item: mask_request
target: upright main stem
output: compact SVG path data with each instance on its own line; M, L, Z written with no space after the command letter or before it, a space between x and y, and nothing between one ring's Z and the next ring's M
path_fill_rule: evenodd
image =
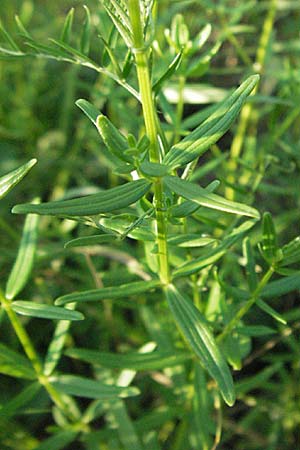
M150 142L150 161L156 163L160 163L160 152L158 138L157 119L153 96L148 63L148 50L145 46L140 6L139 0L128 0L128 6L129 14L131 22L133 38L134 52L136 64L138 80L146 132ZM168 260L167 237L166 216L163 190L163 186L161 178L157 178L154 187L154 197L156 216L156 229L158 250L159 266L159 275L162 283L167 285L170 281L170 274Z

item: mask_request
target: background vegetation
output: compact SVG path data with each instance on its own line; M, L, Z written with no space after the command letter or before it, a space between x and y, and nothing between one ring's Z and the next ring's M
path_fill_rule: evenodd
M10 367L8 351L23 352L3 306L0 312L1 328L0 369L0 440L2 449L165 449L178 450L219 448L226 450L294 450L300 445L299 334L300 322L298 241L293 241L292 265L273 274L271 292L266 296L269 306L278 312L270 315L254 305L245 318L241 356L229 354L236 384L238 400L232 409L223 404L211 380L202 371L197 380L205 386L199 408L193 404L193 379L189 378L189 362L165 369L138 371L133 383L142 393L127 399L103 402L77 399L77 407L70 403L69 409L85 411L71 426L43 389L35 392L28 378ZM176 142L207 117L207 106L212 107L249 75L260 72L262 80L229 131L200 160L192 178L204 186L217 178L221 182L218 192L229 199L253 205L261 213L270 212L270 233L275 240L271 216L277 233L276 251L299 235L300 145L300 79L299 2L286 0L161 1L155 10L157 49L153 56L153 79L158 79L183 44L187 30L191 40L210 22L212 31L202 49L181 65L163 85L159 108L164 130L170 142ZM0 277L2 291L11 272L21 240L24 216L12 215L11 208L18 203L29 202L38 197L46 201L85 195L118 185L120 179L95 128L74 103L79 98L87 99L125 133L141 137L144 127L139 105L122 86L104 74L80 65L43 57L10 55L0 50L0 140L1 176L33 158L39 162L1 203ZM64 249L65 243L77 237L93 234L93 229L80 222L44 216L40 219L36 257L29 281L19 298L52 306L55 298L73 292L141 280L147 263L143 246L139 241L124 239L118 247L99 246ZM136 351L152 341L183 347L166 304L156 292L147 304L144 294L127 301L123 300L88 303L80 308L86 320L74 322L66 334L64 352L77 347L120 353ZM196 282L200 307L208 319L216 322L220 314L226 317L226 305L242 301L247 285L247 245L252 245L256 276L260 278L267 272L268 262L257 245L266 236L266 218L263 237L261 221L248 234L248 241L240 241L216 264L204 269ZM34 53L24 42L14 20L16 13L38 44L49 45L49 37L59 39L69 8L75 8L71 45L78 45L86 15L82 1L1 0L1 22L24 51ZM89 56L107 69L114 65L99 34L115 43L115 55L122 62L127 52L120 39L111 34L111 22L99 1L85 1L90 10L92 27ZM119 376L134 377L133 371L101 367L62 355L58 364L59 371L115 383ZM46 355L56 326L56 321L19 316L41 358ZM193 224L196 233L219 239L230 222L217 212L203 211ZM0 48L10 48L6 33L2 31ZM176 41L175 26L181 29L181 42ZM128 81L138 88L133 70ZM204 423L205 435L196 436ZM183 260L178 252L178 265Z

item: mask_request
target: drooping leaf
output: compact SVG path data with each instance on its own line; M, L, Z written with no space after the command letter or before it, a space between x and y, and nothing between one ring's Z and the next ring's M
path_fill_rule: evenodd
M107 368L116 369L130 369L138 371L146 370L148 371L159 370L181 364L189 359L190 355L184 352L179 352L171 353L159 351L155 351L150 353L135 353L119 354L115 353L101 352L94 350L89 350L78 348L70 348L65 353L66 355L92 364L100 365Z
M88 398L107 400L118 397L123 398L139 395L139 390L135 387L122 387L105 384L94 380L78 376L70 375L58 375L50 378L50 380L56 389L65 394Z
M31 365L26 357L12 350L5 345L0 343L0 373L15 377L29 379L35 379L36 375Z
M39 216L30 213L26 218L22 236L16 260L10 274L7 282L5 296L9 299L13 299L16 297L26 284L30 275L34 260L37 240Z
M159 286L161 282L158 280L153 280L149 281L142 281L134 282L117 286L107 287L80 292L76 293L68 294L64 296L57 298L55 302L56 305L63 305L74 302L79 303L77 302L97 301L105 299L112 299L116 298L129 297L137 294L146 292Z
M12 302L11 306L14 311L22 315L47 319L60 320L84 320L84 315L77 311L72 311L65 308L61 308L56 306L51 306L43 304L39 304L34 302L28 301L16 301Z
M231 374L227 364L220 351L211 332L206 320L199 311L188 298L180 293L173 285L166 286L166 295L168 303L177 324L182 333L204 367L215 380L226 403L231 407L235 401L235 396L233 382Z
M149 191L151 184L150 182L144 179L139 179L141 180L134 181L109 189L105 191L75 199L60 201L55 201L46 203L42 203L38 205L28 204L16 205L11 212L19 214L34 213L44 215L80 216L91 215L95 215L120 209L128 206L134 203Z
M164 163L174 168L180 167L188 163L203 154L212 144L216 143L229 128L237 116L245 100L254 88L258 81L259 75L253 75L243 82L239 88L229 97L223 101L217 110L191 133L180 142L174 145L163 160Z
M257 220L260 216L257 210L244 204L230 201L215 194L209 192L203 188L195 184L177 177L171 176L164 176L164 182L169 189L181 196L202 206L230 213L257 218Z
M22 179L36 163L38 161L35 159L31 159L29 162L21 166L17 169L5 175L0 178L0 199L6 195L15 185L19 183Z

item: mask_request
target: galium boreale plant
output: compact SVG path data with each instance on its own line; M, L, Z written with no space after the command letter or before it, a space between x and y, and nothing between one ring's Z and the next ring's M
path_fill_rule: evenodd
M103 68L89 58L90 15L88 10L79 50L69 46L68 39L72 25L72 15L67 16L61 40L53 40L55 47L38 45L18 20L23 37L36 54L87 66L110 77L129 92L140 105L143 122L142 130L136 136L136 128L127 136L117 129L110 119L86 100L80 99L76 103L97 128L116 173L125 181L116 186L88 196L67 200L16 205L13 209L14 214L29 214L16 264L21 264L30 245L28 234L37 215L56 216L82 222L97 229L97 234L76 238L65 244L68 249L105 245L109 245L112 251L126 239L137 241L144 247L145 256L141 263L140 280L61 295L55 302L55 306L38 305L34 302L14 300L23 286L17 287L20 268L13 270L2 301L33 368L32 377L45 387L56 407L56 419L63 430L59 435L62 443L70 443L83 431L85 444L105 441L106 435L93 431L93 420L105 413L107 422L114 420L124 449L162 448L158 436L136 431L121 398L138 394L137 388L129 387L137 371L165 370L175 388L174 405L183 407L184 413L179 415L183 427L180 433L187 436L185 449L209 449L221 440L220 396L229 407L236 402L236 392L229 364L236 369L241 369L243 358L249 350L249 336L267 333L267 327L257 326L255 330L242 324L245 316L254 304L280 323L285 323L284 318L266 303L275 291L285 292L299 284L298 278L284 267L299 261L299 241L294 240L282 248L278 246L272 216L267 212L263 218L263 236L260 250L267 266L266 271L259 280L249 232L261 217L252 205L231 201L216 193L220 183L216 179L206 186L190 181L200 159L230 128L258 81L258 75L250 75L229 95L190 134L180 132L183 104L181 99L172 123L173 129L170 137L169 128L162 122L160 112L168 110L162 87L173 75L178 76L181 92L189 75L203 70L220 45L220 41L200 62L190 60L204 44L210 32L209 24L192 42L180 15L173 23L172 32L165 33L174 58L157 80L152 79L158 48L152 14L158 4L149 0L103 0L102 4L127 49L123 65L117 60L115 50L109 39L101 38L110 61L110 69ZM108 353L82 348L70 348L65 352L69 357L109 369L131 370L125 381L118 378L112 387L82 376L54 373L61 355L70 321L82 319L82 314L75 310L91 302L122 300L132 307L132 297L157 348L150 346L128 355ZM30 342L16 321L16 313L52 319L60 319L44 364L40 362ZM249 291L228 285L215 265L226 258L234 246L242 242ZM95 399L82 414L71 396ZM8 42L13 48L5 53L20 57L26 53L7 35ZM214 406L220 412L216 430L211 419ZM211 223L210 234L202 235L202 223ZM269 283L275 271L284 275L284 279ZM214 233L214 223L221 224L222 233ZM134 68L136 72L136 87L131 84ZM227 296L237 301L226 302ZM171 323L176 324L178 332L173 329ZM113 437L108 437L112 449ZM208 291L203 295L203 285ZM108 379L105 371L102 379Z

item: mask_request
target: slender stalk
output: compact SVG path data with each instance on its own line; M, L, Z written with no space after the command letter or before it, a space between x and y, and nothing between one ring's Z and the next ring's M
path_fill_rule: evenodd
M246 138L246 134L250 123L251 123L251 131L254 137L256 135L256 131L258 118L254 111L254 103L246 103L242 109L236 133L231 145L230 154L230 159L228 163L228 169L229 173L228 178L228 182L231 186L235 181L235 174L237 167L237 160L239 157ZM276 4L277 0L271 0L269 9L265 19L253 67L256 73L263 74L266 61L267 49L274 23L276 11ZM229 187L226 191L226 196L230 199L234 199L234 190ZM259 82L253 90L251 95L255 95L258 91L259 87Z
M132 49L135 56L137 74L146 132L150 142L150 162L160 163L160 151L158 137L157 116L154 103L148 63L148 50L145 46L140 6L139 0L128 0L128 7L132 29L134 49ZM170 281L170 273L168 259L167 238L166 215L163 188L161 179L157 178L154 187L154 203L156 214L156 230L158 250L159 268L159 275L163 284L168 284Z
M272 265L265 274L251 296L244 305L236 314L226 326L221 334L217 337L218 343L230 334L230 333L236 326L249 310L257 301L260 295L262 290L268 282L274 272L274 268Z
M43 372L43 367L29 336L15 312L12 308L11 305L12 302L5 297L0 290L0 302L3 308L6 312L8 316L12 326L27 356L30 361L38 379L39 383L43 385L46 390L53 401L62 412L73 421L77 420L70 411L68 405L64 401L61 395L53 386Z

